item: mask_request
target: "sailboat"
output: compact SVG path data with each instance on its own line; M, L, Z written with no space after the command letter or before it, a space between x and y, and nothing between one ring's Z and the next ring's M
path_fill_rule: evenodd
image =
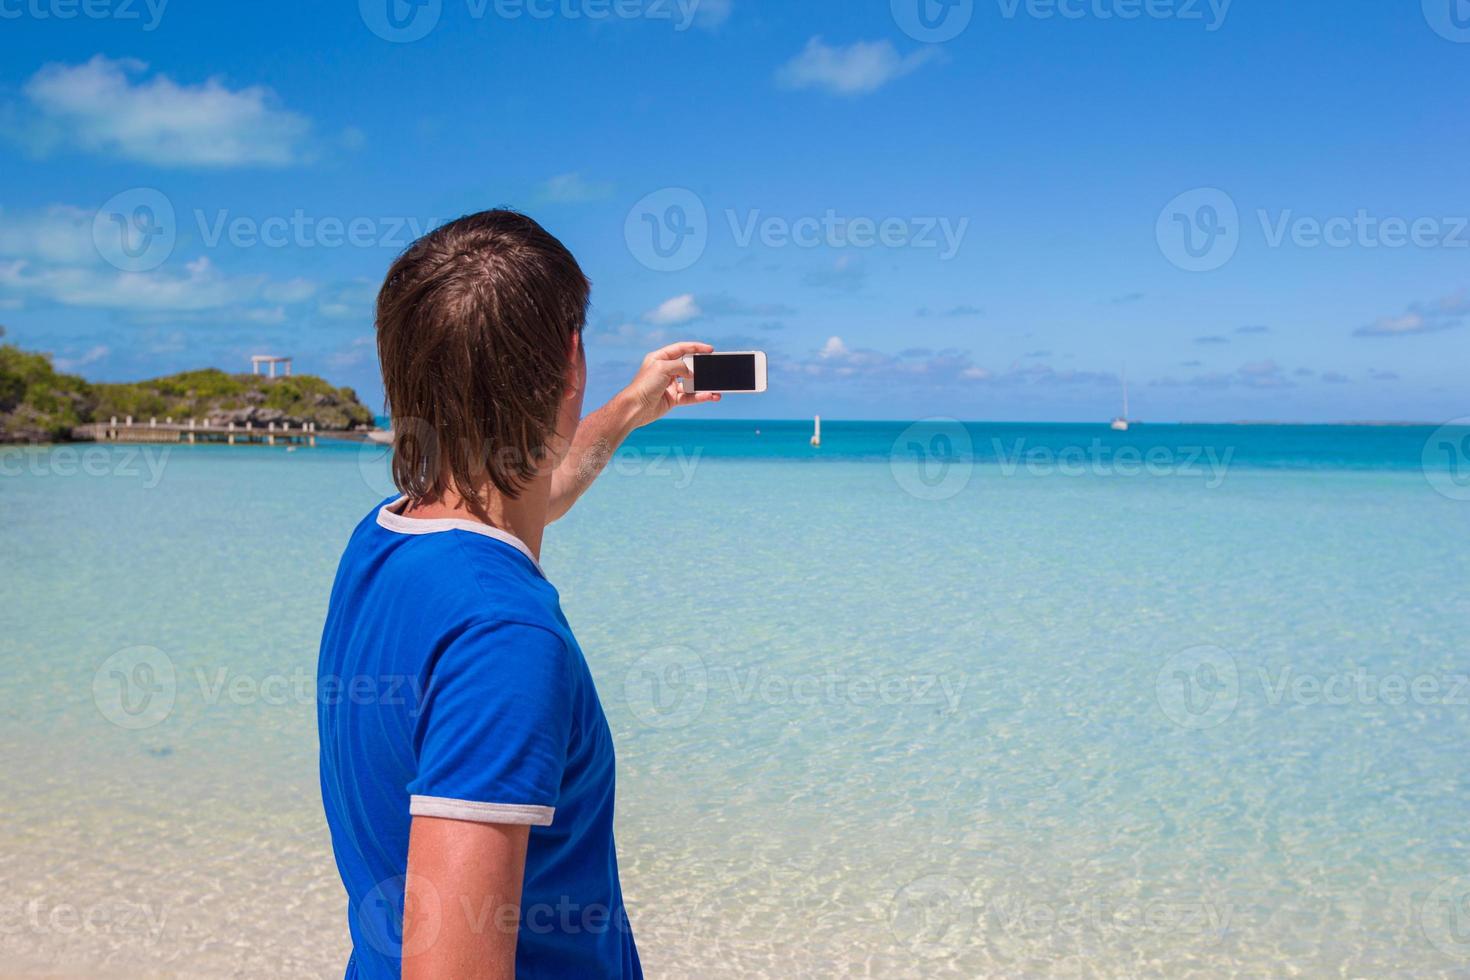
M1122 414L1111 421L1110 425L1112 430L1117 431L1128 431L1130 424L1128 418L1128 397L1127 392L1126 369L1122 377L1123 399Z
M820 447L821 441L821 424L820 415L814 417L814 431L810 441L811 446L815 448Z

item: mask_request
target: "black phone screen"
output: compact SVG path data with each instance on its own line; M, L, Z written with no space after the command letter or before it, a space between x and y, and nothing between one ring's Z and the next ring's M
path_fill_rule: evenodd
M695 391L754 391L756 387L756 358L754 354L716 354L693 354L693 382Z

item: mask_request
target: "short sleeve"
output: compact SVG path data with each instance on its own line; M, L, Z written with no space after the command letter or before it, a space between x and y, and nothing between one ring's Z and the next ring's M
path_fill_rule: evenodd
M423 694L424 709L416 723L417 774L409 784L410 814L489 823L551 825L565 765L572 718L571 674L566 643L556 632L532 625L500 623L473 627L454 641L438 658Z

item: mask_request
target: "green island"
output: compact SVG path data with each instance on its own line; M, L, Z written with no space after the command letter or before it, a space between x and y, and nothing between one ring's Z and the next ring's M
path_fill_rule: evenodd
M189 371L153 379L127 383L97 383L55 369L49 354L22 350L17 345L0 343L0 443L41 443L73 441L76 428L115 417L201 419L213 425L239 424L300 426L309 423L324 431L372 430L375 416L350 387L337 387L317 376L299 374L274 378L246 373L234 374L212 368Z

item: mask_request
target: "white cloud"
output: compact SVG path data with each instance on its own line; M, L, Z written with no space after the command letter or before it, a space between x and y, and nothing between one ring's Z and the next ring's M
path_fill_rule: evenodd
M1355 332L1360 336L1389 336L1428 332L1426 319L1420 313L1408 313L1397 317L1389 316L1381 317L1372 324L1360 328Z
M813 269L806 272L802 279L803 285L815 288L827 288L848 291L860 290L867 280L867 272L862 263L855 260L853 256L844 254L838 257L830 267Z
M781 85L795 89L819 89L842 95L857 95L873 92L889 82L915 71L935 56L935 49L925 48L903 57L890 41L856 42L846 47L828 45L818 36L810 39L803 51L777 71L776 78Z
M1216 371L1198 374L1191 378L1183 380L1168 376L1151 381L1150 386L1170 388L1191 387L1201 389L1222 389L1236 387L1264 389L1296 387L1296 383L1289 378L1282 367L1273 360L1267 359L1244 364L1234 371ZM1331 379L1324 375L1324 379Z
M217 269L206 256L187 263L175 261L148 272L124 272L104 262L92 239L92 212L71 205L57 204L38 211L7 212L0 216L0 302L12 309L32 300L74 307L109 309L128 314L134 320L176 319L182 316L201 322L278 324L288 320L284 306L304 303L316 293L316 283L301 277L276 282L263 275L231 276Z
M145 78L148 65L135 59L113 60L99 54L82 65L44 65L22 88L28 104L26 140L41 151L65 144L92 153L170 167L283 166L301 161L311 126L307 117L278 107L272 91L260 85L231 90L217 77L196 85L179 84L161 73Z
M109 347L105 345L96 345L85 352L75 357L55 359L55 365L58 370L69 373L73 373L82 368L98 362L108 357L111 352Z
M537 198L545 202L570 204L583 203L605 199L612 194L612 184L604 182L589 181L577 171L551 177L538 187Z
M284 282L267 285L263 291L263 298L270 302L291 304L303 302L315 295L317 288L315 282L299 277Z
M1391 337L1424 334L1457 327L1461 324L1465 315L1470 314L1470 299L1463 290L1429 303L1413 303L1403 315L1380 317L1372 323L1355 329L1354 335L1361 337Z
M348 368L363 363L370 356L375 354L376 346L375 336L360 336L353 339L345 346L327 356L328 363L335 368Z
M712 30L720 26L729 18L732 7L732 0L693 0L696 5L694 13L694 23L701 28Z
M39 212L0 212L0 255L33 257L44 261L68 264L95 262L99 258L93 238L93 212L68 205L54 205Z
M644 315L644 319L649 323L662 326L667 326L681 324L697 318L701 315L701 311L692 293L686 293L669 299Z
M98 307L129 311L198 311L244 302L258 297L265 283L262 277L228 277L219 273L204 256L186 264L182 276L161 270L144 273L110 272L84 267L39 266L25 259L0 264L0 287L10 292L47 299L67 306Z
M370 323L374 316L374 308L378 289L377 285L366 279L358 279L350 283L339 286L322 298L318 305L318 311L321 315L331 319L362 319Z
M617 347L630 347L647 351L661 346L667 342L667 332L661 328L649 328L633 323L613 319L594 327L590 339L594 343Z

